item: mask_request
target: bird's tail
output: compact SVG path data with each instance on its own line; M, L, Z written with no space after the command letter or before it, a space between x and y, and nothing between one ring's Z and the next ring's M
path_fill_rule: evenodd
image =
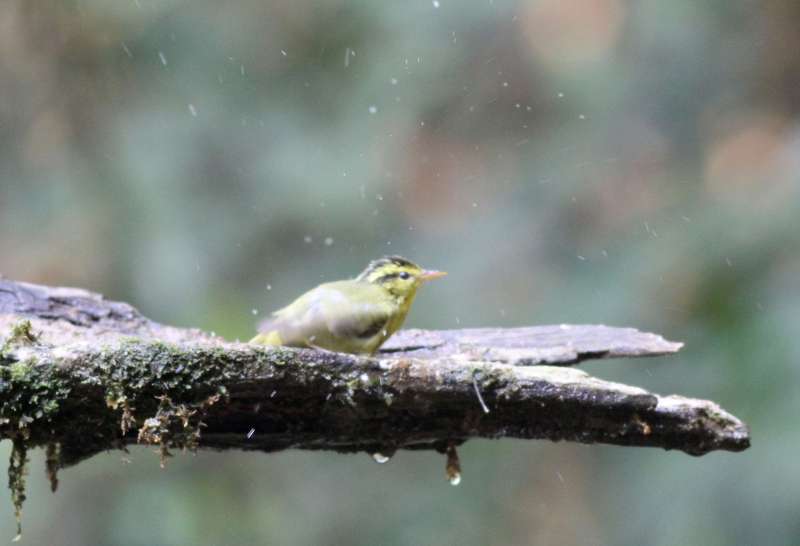
M260 333L250 340L250 343L257 344L272 346L279 346L283 344L282 340L278 331L274 330Z

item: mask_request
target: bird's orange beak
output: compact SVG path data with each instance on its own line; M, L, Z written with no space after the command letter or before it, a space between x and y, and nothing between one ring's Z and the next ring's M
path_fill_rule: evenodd
M447 273L443 271L431 270L425 270L418 276L424 281L431 280L445 276Z

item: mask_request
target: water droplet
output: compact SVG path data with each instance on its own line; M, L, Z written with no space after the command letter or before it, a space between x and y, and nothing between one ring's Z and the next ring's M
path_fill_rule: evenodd
M565 96L563 92L560 92L557 94L558 98L563 98Z
M193 104L189 103L188 105L188 109L190 113L193 117L197 117L197 112L196 108Z
M251 310L252 315L257 316L259 312L258 309L254 308Z
M305 235L307 236L304 236L304 242L307 244L309 244L313 242L313 238L309 235Z
M391 457L390 457L378 452L376 452L372 454L372 458L379 464L383 464L389 461Z
M370 105L368 110L370 114L376 114L378 110L376 105Z
M396 78L391 78L390 83L393 85L397 85L399 82L400 81Z
M252 437L255 433L255 428L251 428L248 432L247 435L247 439L253 438Z
M281 52L281 53L283 56L287 56L287 52L286 51L282 49Z
M433 0L432 3L433 7L438 9L440 7L440 3L439 0Z
M331 237L326 237L324 241L325 246L332 246L334 242L334 239Z
M271 284L267 284L266 286L266 290L269 291L271 291L272 287Z
M159 51L158 54L160 60L163 66L167 66L168 63L166 58L163 52Z
M510 84L506 81L505 80L502 84L503 87L508 87L509 85Z
M459 458L454 444L447 447L446 455L447 459L446 464L446 476L451 485L457 486L461 481L461 470Z

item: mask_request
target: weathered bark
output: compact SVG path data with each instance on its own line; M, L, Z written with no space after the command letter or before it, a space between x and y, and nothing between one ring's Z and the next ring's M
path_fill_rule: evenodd
M604 381L567 366L589 358L665 355L679 350L681 344L628 328L565 325L527 328L400 332L374 357L285 348L267 348L230 342L198 330L169 327L148 320L132 307L82 290L39 286L0 279L0 356L0 436L33 446L50 446L52 469L76 462L95 453L136 441L176 447L272 451L293 448L390 454L399 449L446 449L473 437L543 439L678 449L697 456L718 449L740 451L749 446L747 426L712 402L673 396L659 396L635 387Z

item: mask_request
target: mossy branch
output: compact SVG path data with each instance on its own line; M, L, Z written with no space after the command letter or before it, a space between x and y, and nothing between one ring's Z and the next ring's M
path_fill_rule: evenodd
M0 436L25 447L48 446L48 473L55 484L56 470L102 451L138 442L159 445L164 459L173 448L247 449L267 452L295 448L392 455L397 449L436 449L455 461L455 446L473 437L543 439L676 449L698 456L717 449L740 451L749 446L747 426L712 402L653 394L635 387L604 381L567 366L591 358L665 355L679 351L681 344L628 328L565 325L528 328L399 332L375 358L303 349L269 348L228 342L199 330L169 327L151 321L127 304L109 301L84 290L41 286L0 279ZM14 468L23 474L25 451L15 450ZM12 476L12 490L20 502L24 495Z

